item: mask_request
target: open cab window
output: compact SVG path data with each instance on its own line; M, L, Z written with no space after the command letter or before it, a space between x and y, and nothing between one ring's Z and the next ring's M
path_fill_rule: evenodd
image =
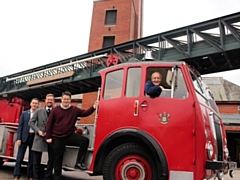
M151 81L151 77L154 72L157 72L161 74L161 79L160 86L163 87L162 90L161 94L157 97L173 98L177 98L184 99L188 97L188 91L186 85L181 69L177 67L169 68L155 68L157 67L151 68L151 67L147 69L147 73L146 82L149 81ZM148 97L151 97L146 93L145 91L145 95Z

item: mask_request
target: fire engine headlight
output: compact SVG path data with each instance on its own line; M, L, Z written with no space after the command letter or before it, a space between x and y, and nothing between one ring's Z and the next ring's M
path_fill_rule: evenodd
M227 159L229 155L229 151L227 147L228 146L224 146L224 153L225 159Z
M209 159L211 159L213 155L213 147L211 142L207 142L206 145L207 155Z

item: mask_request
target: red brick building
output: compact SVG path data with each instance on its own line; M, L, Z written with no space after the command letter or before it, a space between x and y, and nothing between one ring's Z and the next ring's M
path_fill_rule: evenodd
M90 52L95 50L125 42L142 37L142 11L143 13L142 2L144 0L101 0L97 1L94 1L92 18L89 43L88 51ZM82 101L82 108L87 108L93 104L97 98L97 92L90 93L84 93ZM94 115L84 118L82 118L81 123L93 123L94 116Z

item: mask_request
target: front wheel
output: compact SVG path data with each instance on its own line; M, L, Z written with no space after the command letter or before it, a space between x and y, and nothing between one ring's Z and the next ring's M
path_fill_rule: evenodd
M148 180L157 179L157 169L153 157L151 157L143 147L135 143L125 143L113 149L107 157L103 167L103 176L104 180L114 180L112 179L119 180Z

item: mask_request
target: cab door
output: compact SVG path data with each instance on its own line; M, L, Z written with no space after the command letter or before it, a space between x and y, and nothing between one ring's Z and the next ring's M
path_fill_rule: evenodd
M104 117L105 118L101 118L101 123L107 125L102 128L97 130L102 131L96 133L102 136L107 136L118 129L122 129L131 127L132 128L136 127L138 123L138 108L140 92L141 68L142 67L125 67L123 68L116 69L113 71L107 72L104 76L106 77L105 82L104 88L102 90L103 95L102 96L102 100L100 101L99 116Z
M132 108L128 110L130 110L130 114L129 115L130 117L133 116L133 118L137 120L135 125L136 127L138 123L139 109L139 101L141 86L141 85L142 67L131 67L127 69L126 80L126 85L124 94L125 98L125 102L128 103L128 106L126 106Z
M195 128L195 113L193 99L190 95L187 86L184 79L185 79L181 69L179 68L165 67L148 67L146 70L146 81L151 79L151 74L157 70L162 76L162 80L161 84L164 88L161 93L159 97L151 97L144 93L141 94L141 98L139 104L139 128L142 129L152 135L158 142L160 146L163 150L167 159L170 172L170 176L174 176L179 173L186 172L190 172L188 177L193 177L194 168L195 152L195 138L194 134Z

